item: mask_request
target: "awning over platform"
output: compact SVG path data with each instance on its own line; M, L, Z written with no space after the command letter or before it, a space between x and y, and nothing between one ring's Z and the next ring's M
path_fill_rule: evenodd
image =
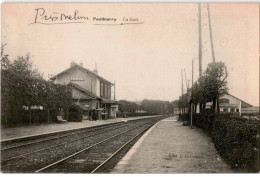
M101 103L108 104L117 104L119 103L115 100L106 99L102 99L101 102Z

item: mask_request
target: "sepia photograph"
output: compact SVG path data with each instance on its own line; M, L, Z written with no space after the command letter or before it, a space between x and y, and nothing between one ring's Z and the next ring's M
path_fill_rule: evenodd
M28 173L39 174L162 174L220 174L259 173L260 166L259 141L260 120L259 107L259 76L260 38L259 33L260 3L196 2L183 3L171 2L149 2L135 3L111 2L57 3L53 2L43 3L34 3L30 2L18 3L2 2L1 7L1 139L0 173L5 174Z

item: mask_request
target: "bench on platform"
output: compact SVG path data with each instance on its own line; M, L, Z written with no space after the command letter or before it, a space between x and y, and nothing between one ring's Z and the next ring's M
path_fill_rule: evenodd
M68 121L66 120L65 120L61 117L63 116L57 116L57 119L59 123L64 123Z

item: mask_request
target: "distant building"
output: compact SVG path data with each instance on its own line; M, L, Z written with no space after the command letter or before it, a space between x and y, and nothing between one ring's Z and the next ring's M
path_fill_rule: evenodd
M98 75L97 67L94 71L87 70L89 69L84 68L82 63L78 64L71 62L70 68L67 69L60 73L55 76L51 77L50 80L54 81L55 84L64 84L72 86L72 97L75 103L79 105L83 109L88 111L89 116L92 116L94 111L96 112L99 119L116 118L116 112L118 108L117 101L111 98L112 94L112 88L114 84Z
M259 110L260 112L259 107L258 105L258 107L254 106L255 107L242 108L242 113L249 114L259 114Z
M239 113L241 116L241 112L243 112L243 109L251 107L253 107L253 106L238 98L230 94L226 94L221 97L220 96L219 102L220 112L225 113ZM207 103L206 108L211 108L212 104L213 103Z
M178 115L180 112L179 108L178 107L174 107L174 108L173 112L174 110L174 115Z
M178 101L176 100L171 103L172 105L172 109L174 110L172 110L174 115L178 115L180 112L179 106L178 105Z

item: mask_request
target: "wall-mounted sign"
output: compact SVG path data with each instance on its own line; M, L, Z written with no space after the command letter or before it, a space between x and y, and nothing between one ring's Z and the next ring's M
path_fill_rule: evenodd
M71 81L84 81L84 79L79 77L71 77Z

